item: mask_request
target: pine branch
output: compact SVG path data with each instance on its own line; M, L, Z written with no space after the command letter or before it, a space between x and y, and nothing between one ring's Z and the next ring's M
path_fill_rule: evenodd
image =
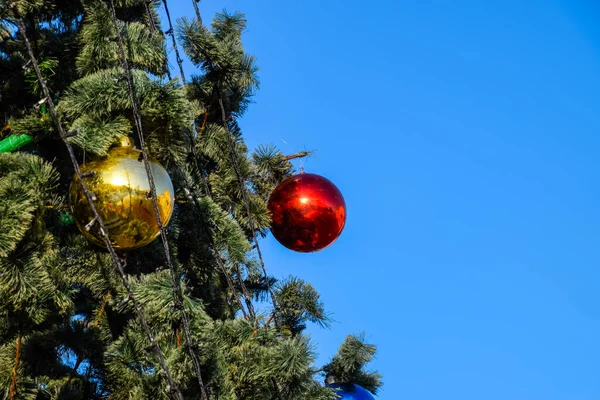
M310 156L313 152L309 151L302 151L297 153L285 156L284 159L286 161L290 161L295 159L302 158ZM254 165L251 169L252 171L256 171L259 167L258 165Z
M345 383L355 383L376 394L378 389L382 385L381 380L381 375L375 371L365 371L364 368L373 358L376 352L376 346L371 344L366 343L364 334L358 335L349 335L339 349L337 353L329 364L325 365L323 369L326 373L326 383L344 382Z

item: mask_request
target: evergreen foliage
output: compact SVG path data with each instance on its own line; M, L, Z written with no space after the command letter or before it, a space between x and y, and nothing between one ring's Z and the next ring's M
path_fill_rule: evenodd
M51 118L43 110L39 80L30 65L23 40L14 21L21 17L64 127L78 133L68 139L75 147L80 163L105 156L123 135L132 135L132 107L115 37L127 31L127 48L148 151L168 169L176 191L177 204L168 230L173 262L181 272L183 307L192 325L192 350L199 356L204 384L211 399L232 400L296 399L323 400L337 398L324 384L324 379L357 383L374 392L381 384L380 374L363 369L375 353L375 346L366 343L363 336L349 336L327 366L316 367L314 347L306 330L309 323L326 328L332 322L314 287L295 276L282 281L262 275L253 238L267 234L270 221L266 201L277 184L293 173L292 164L274 146L263 146L249 153L237 121L246 111L259 84L255 59L244 51L241 38L247 22L242 14L219 13L209 28L196 20L180 20L176 30L179 43L200 72L185 86L177 79L167 80L166 40L160 29L156 3L143 0L115 0L122 32L114 31L108 5L104 0L22 0L0 3L0 138L17 132L34 136L35 142L16 153L0 153L0 398L9 399L14 388L14 399L168 399L167 382L107 252L86 240L70 219L66 196L74 172ZM201 391L182 338L181 309L175 307L175 296L160 240L126 255L128 280L174 377L186 399L199 399ZM249 219L238 173L246 190L253 224ZM272 288L276 309L268 302Z

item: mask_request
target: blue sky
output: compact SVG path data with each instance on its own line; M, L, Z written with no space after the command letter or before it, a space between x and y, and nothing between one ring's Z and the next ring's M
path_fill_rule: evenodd
M330 330L311 329L321 363L326 362L348 333L364 331L380 350L372 366L384 374L385 385L378 399L443 400L584 400L600 398L600 207L599 165L600 123L600 3L590 0L471 1L411 0L284 2L280 1L204 0L200 4L206 22L221 8L247 13L246 49L258 57L262 87L241 124L250 147L273 142L288 154L305 149L319 150L315 156L304 161L305 170L329 177L345 195L349 214L345 232L333 246L317 254L297 254L283 248L271 237L261 242L269 271L278 277L296 274L315 285L336 322ZM170 1L173 17L194 16L191 1ZM195 72L192 65L185 62L188 76Z

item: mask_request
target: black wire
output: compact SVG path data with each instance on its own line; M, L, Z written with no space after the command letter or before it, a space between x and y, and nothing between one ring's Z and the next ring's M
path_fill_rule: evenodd
M191 0L193 4L199 24L202 24L202 20L201 15L199 8L197 4L200 0Z
M150 32L153 34L157 31L156 22L153 15L149 5L152 3L152 0L144 0L144 4L148 18L150 22ZM168 59L166 49L165 47L165 57L167 65L166 72L168 79L171 80L172 78L171 74L170 69L168 66ZM159 30L161 34L161 35L164 39L165 37L163 32Z
M168 6L166 0L163 0L163 2L169 25L169 30L168 32L172 39L173 47L176 55L176 59L180 70L181 79L184 86L186 85L186 80L183 67L182 59L181 59L176 40L172 23Z
M250 227L261 267L267 287L274 309L273 314L273 318L277 327L279 327L279 323L277 317L278 307L276 298L269 282L269 278L255 230L248 198L246 186L244 184L244 180L240 170L233 142L228 125L226 111L223 102L221 92L217 84L215 87L221 111L223 126L226 131L232 160L238 179L249 221ZM199 23L201 23L200 13L194 0L192 0L198 16ZM205 53L204 55L209 58Z
M201 222L202 226L208 238L209 243L208 244L211 248L215 259L224 276L233 295L238 302L244 318L247 318L248 316L236 288L235 287L232 279L226 268L221 256L217 251L214 244L214 240L208 227L203 218L202 217ZM194 205L199 207L199 200L193 197L189 189L185 188L184 192L189 201L193 203ZM254 313L254 309L249 307L249 311L252 315ZM211 199L210 193L206 194Z
M265 266L264 261L256 233L252 213L250 207L247 191L239 165L232 136L229 129L227 115L223 102L222 93L217 83L216 89L217 91L219 105L221 110L221 115L224 129L225 129L228 140L230 152L235 171L237 175L242 195L243 202L244 202L253 239L266 284L274 308L273 315L276 326L279 328L279 324L277 316L278 307L276 298L269 281L269 277Z
M41 86L43 93L47 100L51 115L61 138L67 148L73 167L81 185L91 210L94 217L93 223L98 224L113 263L123 282L129 297L133 303L138 318L151 344L160 365L164 372L169 385L169 391L174 391L179 400L184 400L182 395L174 381L167 366L164 355L158 343L154 338L145 318L142 307L133 294L132 288L127 279L123 265L112 244L105 225L94 204L95 196L90 192L85 183L75 155L75 153L67 138L67 133L64 129L61 123L53 101L48 88L40 70L29 40L26 34L25 24L20 17L16 21L26 45L28 54ZM18 12L15 6L15 13L19 13Z
M143 2L146 10L146 12L150 22L150 32L153 33L156 31L156 24L150 8L149 5L152 2L147 0Z
M166 32L171 36L176 56L177 61L180 71L183 86L187 85L183 67L183 63L179 52L169 11L167 0L163 0L163 2L169 25L169 30ZM244 297L246 305L249 314L252 319L255 319L255 311L252 303L251 296L246 286L241 273L240 272L239 267L236 267L238 278ZM216 255L217 262L223 273L226 275L226 279L232 291L239 301L239 297L220 255ZM195 0L192 0L195 8L200 25L202 21L198 7ZM207 189L207 194L212 200L212 196L204 177L202 176L205 186ZM246 316L245 310L241 307L244 316ZM194 120L194 131L197 132L197 131ZM197 137L196 133L194 136Z
M236 272L244 298L247 307L251 318L254 319L256 315L252 301L252 297L249 292L245 283L242 275L240 271L239 266L236 266L235 272ZM203 181L207 191L207 195L212 199L212 194L211 194L205 179L203 175ZM215 86L213 90L212 96L213 98L218 95L217 86Z
M199 359L192 347L192 338L190 324L187 314L184 308L179 276L172 262L170 252L166 229L162 222L156 194L156 190L148 155L146 149L143 132L141 116L136 97L132 73L127 58L124 45L123 36L128 40L127 30L121 30L117 19L116 12L113 0L109 0L113 25L117 34L119 49L126 77L128 89L132 107L135 128L137 133L150 188L150 194L153 202L157 223L159 228L165 254L167 264L169 268L173 287L175 304L176 308L180 310L184 333L186 337L186 348L191 359L192 359L196 375L201 391L202 399L207 400L208 398L202 377Z

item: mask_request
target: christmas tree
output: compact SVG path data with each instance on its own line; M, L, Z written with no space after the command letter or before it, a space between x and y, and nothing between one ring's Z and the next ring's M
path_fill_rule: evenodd
M0 115L2 126L0 148L0 394L3 399L336 399L335 391L325 383L355 383L375 393L381 384L379 373L365 370L376 349L360 335L350 335L327 365L315 365L315 349L306 330L309 323L327 327L331 321L314 287L296 276L281 281L267 274L258 240L268 234L270 219L266 200L277 185L294 173L290 159L304 154L286 156L271 145L248 151L237 120L245 113L259 84L255 59L244 51L241 38L246 24L243 14L219 13L210 26L203 25L195 0L191 0L198 14L193 19L160 23L157 7L168 7L167 2L136 0L20 0L0 4ZM174 192L164 200L159 189L165 180L155 175L145 198L131 200L127 210L138 218L135 227L96 216L109 211L111 190L91 192L102 161L114 158L114 149L128 137L140 151L138 164L151 170L160 163L168 173ZM173 49L179 62L184 52L198 69L188 82L181 67L176 77L169 68L166 54ZM142 229L155 229L155 241L139 246ZM123 251L111 233L117 232L125 238ZM72 182L77 188L82 202L73 202ZM78 211L91 217L82 223Z

